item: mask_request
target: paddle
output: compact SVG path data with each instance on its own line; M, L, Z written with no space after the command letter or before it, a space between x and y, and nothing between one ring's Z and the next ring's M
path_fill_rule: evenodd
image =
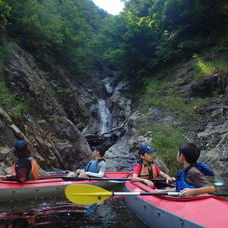
M131 178L108 178L104 177L104 178L93 177L89 178L73 177L61 177L62 179L67 180L73 181L76 180L76 181L79 180L93 180L108 181L123 181L123 182L127 181L131 181L133 179ZM159 182L165 182L165 180L163 179L153 179L150 181Z
M74 185L70 185L65 188L65 194L68 200L76 204L94 204L105 200L108 199L113 196L128 196L149 195L164 195L177 196L180 194L177 192L111 192L105 189L92 185L88 185L72 184Z
M119 181L121 182L130 181L133 179L129 178L96 178L97 177L93 178L94 177L88 178L75 177L57 176L42 176L44 177L40 177L40 179L47 179L60 178L66 181L91 181L95 180L104 181ZM176 185L165 183L167 182L163 179L152 179L151 181L160 183L164 186L176 187L174 186ZM215 180L217 181L214 181L213 185L217 187L221 187L224 186L224 182L220 180Z
M94 177L88 178L74 177L58 176L42 176L44 177L40 177L40 179L47 179L60 178L64 180L65 181L91 181L95 180L102 181L110 181L123 182L130 181L133 179L129 178L104 178L106 177L102 178L95 177L93 178ZM171 185L173 184L169 184L163 179L152 179L151 181L160 183L160 185L161 183L163 187L164 186L175 187Z
M62 170L58 168L53 168L54 172L59 175L61 175L62 176L57 176L54 178L61 178L66 181L75 181L92 180L109 181L123 181L123 182L127 181L131 181L133 179L129 178L87 178L73 177L69 177L63 176L71 172L68 170ZM163 179L151 179L151 181L160 183L164 186L175 187L173 184L169 184ZM219 187L224 186L224 182L221 180L215 180L213 184L214 186ZM40 179L49 179L48 175L47 177L48 178L44 177Z

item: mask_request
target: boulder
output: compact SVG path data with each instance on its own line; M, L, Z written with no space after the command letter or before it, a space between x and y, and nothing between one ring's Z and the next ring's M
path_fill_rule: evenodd
M196 96L205 97L213 95L213 92L218 91L216 92L223 93L224 91L224 87L221 74L216 74L207 77L192 84L190 90L190 95L192 96Z

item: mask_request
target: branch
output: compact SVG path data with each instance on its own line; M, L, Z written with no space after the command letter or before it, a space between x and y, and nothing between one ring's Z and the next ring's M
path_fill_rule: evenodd
M91 134L87 134L83 136L86 138L91 137L95 137L100 138L107 134L109 134L113 132L121 129L124 128L124 127L128 121L129 119L130 118L126 118L122 124L118 127L112 129L104 133L99 136Z
M109 134L113 132L121 129L124 128L125 124L128 122L129 118L126 118L122 124L118 127L111 129L111 130L100 135L100 137L102 137L107 134Z

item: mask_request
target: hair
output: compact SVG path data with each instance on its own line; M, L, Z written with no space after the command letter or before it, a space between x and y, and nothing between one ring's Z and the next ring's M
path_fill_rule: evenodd
M192 164L196 163L200 155L200 151L196 146L195 144L188 142L185 143L181 145L180 145L179 149L179 153L183 155L185 159L188 163Z
M104 147L100 145L101 146L92 146L91 150L92 148L92 151L96 150L99 151L100 155L103 157L104 156L106 151Z
M14 148L14 153L15 155L18 159L29 158L28 152L27 148L24 150L20 150L22 151L15 149Z

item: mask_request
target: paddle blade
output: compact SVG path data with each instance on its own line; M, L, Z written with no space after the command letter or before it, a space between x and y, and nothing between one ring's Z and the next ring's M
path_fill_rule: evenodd
M76 204L94 204L105 200L111 197L112 196L112 192L106 190L99 187L93 185L73 184L72 185L68 185L65 189L65 194L67 199L72 202Z

